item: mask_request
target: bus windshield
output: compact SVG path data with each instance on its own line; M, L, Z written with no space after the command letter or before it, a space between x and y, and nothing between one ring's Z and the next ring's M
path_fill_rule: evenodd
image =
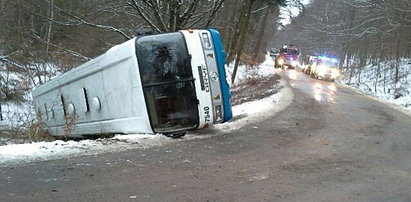
M197 105L198 103L195 92L194 79L192 73L190 58L182 33L170 33L168 34L146 36L136 40L136 51L140 74L145 98L152 128L156 133L185 130L197 128L199 122Z
M299 53L298 50L295 49L285 48L281 51L285 54L296 55L300 54Z

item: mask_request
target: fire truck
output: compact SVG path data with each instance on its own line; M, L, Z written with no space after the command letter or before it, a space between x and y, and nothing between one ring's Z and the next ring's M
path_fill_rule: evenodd
M299 51L295 46L291 45L285 45L280 49L279 54L275 59L275 68L281 68L285 69L289 68L293 69L298 65L298 61Z

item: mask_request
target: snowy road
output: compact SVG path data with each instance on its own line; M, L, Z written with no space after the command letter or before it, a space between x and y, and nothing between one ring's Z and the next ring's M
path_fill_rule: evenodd
M241 126L220 134L143 149L136 148L114 153L107 153L91 156L83 156L5 167L0 170L0 201L410 201L411 169L411 118L404 114L386 105L337 84L313 79L295 70L289 70L282 73L292 88L294 97L287 109L275 114L272 109L259 114L259 119L245 119ZM221 133L221 131L205 131L201 133Z

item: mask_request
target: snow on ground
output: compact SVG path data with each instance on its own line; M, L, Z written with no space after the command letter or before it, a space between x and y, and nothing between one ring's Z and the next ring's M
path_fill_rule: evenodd
M389 103L396 108L408 114L411 114L411 59L401 59L399 63L399 82L394 84L394 78L390 77L394 74L394 69L395 61L388 61L380 63L380 76L376 77L377 66L369 65L365 66L361 74L360 82L358 82L358 75L351 79L350 84L349 83L347 75L342 81L343 84L357 91L365 94L384 102ZM386 82L383 81L385 77Z
M280 79L279 92L271 96L256 101L248 102L233 107L233 117L244 117L239 120L233 121L223 124L215 125L214 127L224 131L228 131L235 130L242 127L250 121L257 121L264 118L264 114L268 111L276 113L285 109L291 102L293 98L293 94L291 90L284 79ZM259 76L257 75L267 76L276 74L280 70L274 68L274 60L267 54L264 62L257 68L250 68L243 66L239 66L237 71L236 84L241 82L251 75L252 76ZM229 75L231 75L233 68L231 64L228 69Z
M238 129L251 122L264 118L267 111L276 113L286 108L293 98L291 89L287 85L285 80L280 80L279 88L279 92L273 95L257 101L248 102L233 107L233 119L227 123L214 125L209 129L190 131L183 139L171 139L161 135L147 135L143 134L127 135L118 135L112 138L92 140L72 141L65 141L41 142L26 144L13 144L0 146L0 167L21 163L26 163L74 157L76 156L93 155L109 152L118 151L124 151L138 148L143 149L155 146L159 146L176 142L202 138L206 138ZM402 95L399 99L394 99L395 95L393 83L388 83L385 87L378 85L375 92L374 83L376 79L374 76L375 67L367 66L362 74L361 83L352 83L351 87L367 94L372 95L380 99L406 107L411 110L411 88L409 82L411 82L411 72L410 60L401 60L401 71L402 75L408 75L401 78L400 82L402 86L398 86ZM237 84L242 82L250 76L268 76L273 75L278 71L273 68L275 62L267 55L265 62L257 68L249 68L245 66L239 66L235 83ZM233 66L231 63L227 69L229 82L233 70ZM391 75L391 72L386 72L387 75ZM343 80L342 83L347 83L347 80Z
M26 103L17 104L13 103L5 103L1 104L2 118L0 121L0 129L7 128L17 128L21 127L30 122L34 119L34 113L32 109L32 105L30 103L26 102Z
M269 111L276 113L286 108L293 98L291 90L286 84L285 80L280 80L279 92L269 97L256 101L241 104L233 107L233 118L230 122L222 124L214 125L209 129L200 130L189 132L183 139L171 139L159 134L155 135L138 134L132 135L118 135L112 138L92 140L72 141L66 141L41 142L26 144L15 144L0 146L0 167L21 163L30 163L30 162L51 160L74 157L76 156L93 155L109 152L118 151L122 151L139 148L143 149L155 146L159 146L175 142L210 137L214 135L228 132L239 128L250 122L263 118L265 113ZM262 75L267 76L274 75L276 72L273 67L273 61L268 55L266 61L258 68L250 69L241 65L238 69L236 84L251 75ZM231 76L232 64L228 68L228 75Z

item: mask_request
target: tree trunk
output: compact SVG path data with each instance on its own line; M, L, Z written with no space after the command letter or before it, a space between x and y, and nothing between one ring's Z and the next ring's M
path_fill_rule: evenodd
M352 57L351 53L348 53L347 56L347 67L349 70L349 76L348 85L352 84L351 83L351 80L353 76L354 71L354 67L350 66L351 65L351 61Z
M0 121L3 121L2 108L0 103Z
M377 92L378 80L380 72L380 62L378 61L376 72L375 78L374 91L375 92Z
M400 48L401 44L400 43L400 36L399 29L397 29L396 34L396 42L395 59L395 85L396 87L399 80L399 68L400 52Z
M230 43L230 47L228 50L228 54L227 61L232 61L236 55L237 45L238 41L240 41L239 39L243 33L241 33L240 29L241 25L244 21L244 16L247 8L248 7L244 6L248 4L244 2L251 2L248 0L244 0L243 3L243 5L240 12L240 17L238 21L235 26L234 34Z
M386 93L386 68L384 68L383 84L383 92Z
M238 39L240 43L236 53L236 59L233 72L232 78L231 80L233 85L234 83L240 59L241 53L242 55L242 51L245 41L245 37L247 34L247 30L250 17L252 9L253 3L254 5L255 0L246 0L247 2L248 3L244 4L248 9L246 15L242 15L240 19L241 22L240 23L241 26L239 27L240 33L239 31L240 34Z
M50 41L51 39L52 25L54 17L54 0L50 0L50 17L49 22L47 35L47 39L46 39L47 41L45 55L46 53L46 61L48 60L49 48Z
M266 10L264 14L263 21L262 19L261 26L262 24L260 32L257 37L258 37L257 44L255 47L254 52L254 58L257 58L261 50L261 48L266 29L266 26L269 14L272 11L271 6L269 6Z

